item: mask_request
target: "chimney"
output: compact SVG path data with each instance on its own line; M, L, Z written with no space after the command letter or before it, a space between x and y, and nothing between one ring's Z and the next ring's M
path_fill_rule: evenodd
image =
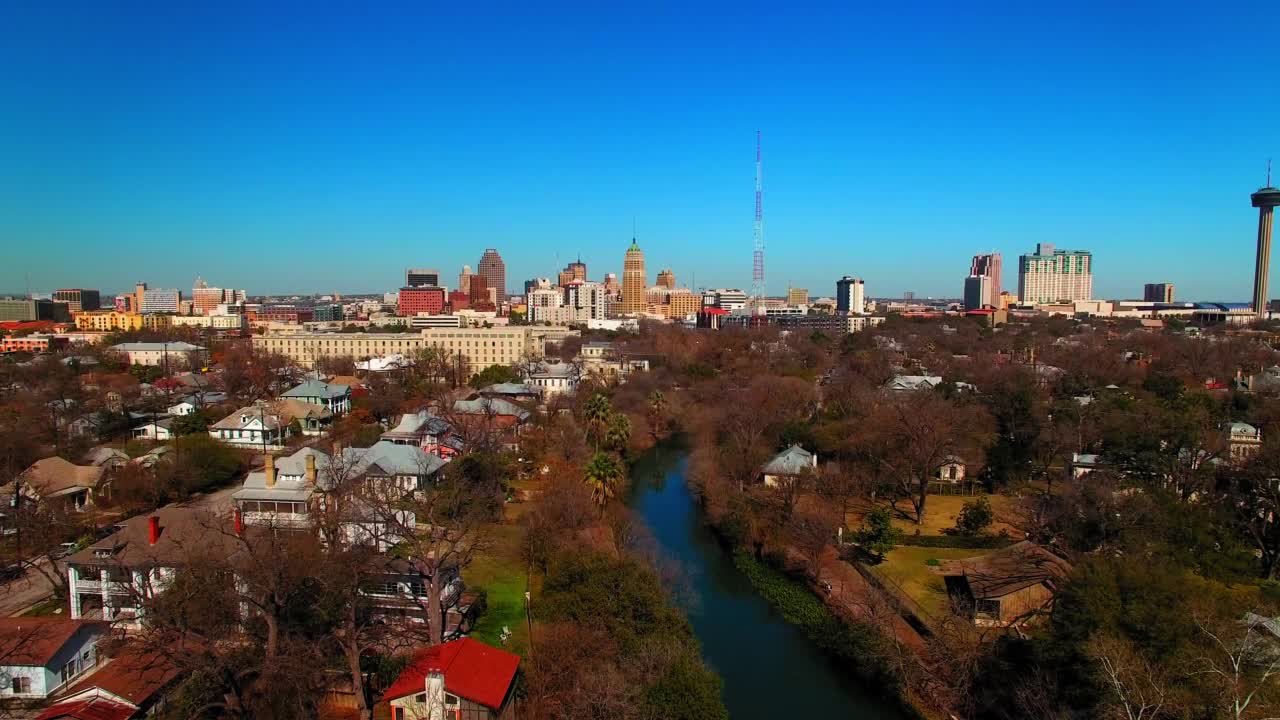
M314 454L309 453L305 457L305 480L307 485L312 486L316 485L316 479L317 475L315 458Z
M244 527L242 512L239 508L233 509L233 526L234 532L237 537L242 536Z
M443 670L436 660L428 667L425 682L426 706L427 716L433 718L445 718L445 679Z
M267 487L274 487L276 483L276 470L273 455L267 454L264 461L265 483Z
M148 518L148 537L149 545L155 545L159 539L161 530L160 525L160 519L158 515L153 515Z

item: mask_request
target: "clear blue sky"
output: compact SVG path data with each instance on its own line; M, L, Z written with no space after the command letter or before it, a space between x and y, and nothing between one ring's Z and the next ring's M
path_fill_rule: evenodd
M197 273L216 285L266 292L386 290L398 286L405 265L439 267L449 280L492 245L507 259L509 287L530 276L548 276L580 251L593 277L620 269L635 219L650 273L671 266L682 284L744 287L750 283L754 131L764 131L768 291L780 295L790 283L829 296L840 274L863 276L870 295L958 295L973 252L1004 252L1006 287L1016 287L1016 257L1040 242L1093 250L1098 297L1133 297L1144 282L1173 281L1183 299L1248 300L1256 217L1247 195L1263 183L1267 157L1280 154L1280 106L1273 7L1259 3L913 3L900 9L788 3L575 5L449 3L329 9L327 3L9 3L0 16L0 291L73 286L123 289L136 279L188 289Z

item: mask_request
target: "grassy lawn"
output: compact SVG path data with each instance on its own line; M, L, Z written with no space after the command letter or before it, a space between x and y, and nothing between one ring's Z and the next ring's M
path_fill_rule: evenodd
M23 615L27 617L36 616L69 616L65 602L51 597L43 602L28 609Z
M526 568L520 553L520 543L524 530L520 526L503 524L490 527L490 546L477 556L464 572L464 580L469 588L486 591L487 597L487 610L479 619L471 635L478 640L501 647L500 640L504 625L513 632L506 645L507 649L523 654L528 646L529 637L524 608L524 594L526 590Z
M937 568L927 564L930 559L942 561L980 556L986 552L982 550L951 548L934 548L899 546L889 552L885 561L870 568L874 574L890 582L886 583L891 586L896 585L909 597L923 608L931 616L923 620L942 619L949 611L949 603L942 577L937 572Z
M914 521L914 509L909 500L901 499L894 506L895 512L894 525L908 535L942 535L946 529L953 528L965 502L973 500L979 496L947 495L929 495L926 501L924 523L918 527ZM987 532L997 535L1003 528L1015 537L1021 537L1020 532L1006 521L1012 518L1017 499L1006 495L993 494L985 496L991 504L995 520ZM863 516L871 507L870 503L851 508L846 521L848 526L855 529L861 526Z

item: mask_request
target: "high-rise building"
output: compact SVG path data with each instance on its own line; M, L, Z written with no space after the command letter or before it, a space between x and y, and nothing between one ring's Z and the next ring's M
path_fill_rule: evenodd
M415 286L401 288L398 294L397 315L404 317L411 317L419 313L438 314L443 313L446 300L446 289L436 286Z
M1257 251L1255 265L1255 276L1252 308L1259 318L1265 318L1267 311L1267 292L1272 235L1273 209L1280 204L1280 190L1271 186L1270 164L1268 164L1267 186L1251 194L1251 202L1253 207L1259 208L1259 215L1257 235Z
M470 279L474 276L469 265L464 265L464 266L459 276L459 282L457 290L470 296Z
M143 303L147 289L147 283L139 281L135 285L133 309L134 312L142 312Z
M470 276L469 287L469 304L470 308L478 310L491 310L495 309L490 299L491 295L486 278L480 274Z
M844 276L837 283L836 311L838 315L857 314L863 314L865 310L865 285L863 280L853 278L849 276Z
M91 311L100 309L101 305L100 294L98 290L73 288L71 289L60 289L53 292L52 299L56 302L65 302L69 312Z
M436 287L440 286L440 274L438 270L434 269L425 269L411 268L405 270L405 287Z
M1149 283L1144 285L1144 289L1143 298L1144 302L1169 303L1174 302L1175 291L1174 284L1170 283Z
M987 306L998 307L1000 294L1002 290L1002 259L1000 253L976 254L971 261L970 276L984 276L990 280L986 284L986 293L981 299L981 307Z
M1092 273L1091 252L1056 250L1052 244L1038 243L1034 254L1021 255L1019 262L1019 297L1022 303L1035 304L1092 300Z
M809 294L806 288L799 288L789 287L787 294L787 304L791 306L809 305Z
M212 315L220 305L233 305L244 302L246 298L246 292L242 290L209 287L203 280L197 280L192 290L191 301L193 314L202 315Z
M71 317L66 303L46 299L14 298L2 298L0 302L0 321L30 321L47 320L59 322L71 322Z
M626 251L624 257L624 267L622 285L622 301L620 311L624 314L634 314L643 313L646 308L646 289L647 285L644 254L634 237L632 243Z
M506 277L505 264L496 249L490 248L485 250L478 264L478 276L484 278L486 288L492 288L497 296L495 302L499 304L506 300Z
M660 271L657 276L656 283L657 286L672 290L676 288L676 283L674 274L672 270L668 268Z
M612 294L618 294L620 291L620 285L616 273L607 273L603 283L607 291Z
M587 266L579 259L566 265L566 266L558 275L558 286L565 287L575 281L587 281Z
M144 314L157 313L178 313L182 302L182 295L179 289L152 289L144 287L140 308L140 312Z
M963 301L966 310L980 309L986 306L996 307L995 303L990 302L990 292L993 279L985 275L971 275L965 279L963 295Z

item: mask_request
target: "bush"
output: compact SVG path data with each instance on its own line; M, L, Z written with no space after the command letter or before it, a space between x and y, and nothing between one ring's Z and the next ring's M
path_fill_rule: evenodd
M984 496L963 503L962 509L957 518L954 531L962 536L979 536L993 523L993 511L989 500Z
M863 527L854 533L854 541L866 551L881 559L896 545L900 543L903 535L902 531L892 525L892 515L888 507L879 507L866 515Z

